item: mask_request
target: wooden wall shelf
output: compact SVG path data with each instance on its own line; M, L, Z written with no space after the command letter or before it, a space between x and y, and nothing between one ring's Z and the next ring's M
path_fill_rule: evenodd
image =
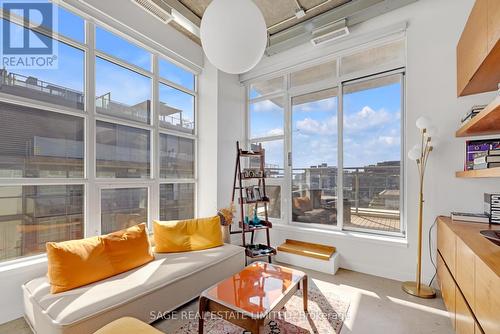
M477 115L458 130L456 132L456 137L464 137L485 135L489 135L500 134L500 96L498 96L483 110Z
M491 168L479 170L475 170L461 171L456 172L456 177L465 178L485 178L500 177L500 167L495 167L497 168Z

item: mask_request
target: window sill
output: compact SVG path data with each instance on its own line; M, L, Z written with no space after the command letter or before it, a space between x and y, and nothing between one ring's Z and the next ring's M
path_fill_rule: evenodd
M32 267L32 266L42 264L47 264L47 258L46 254L41 254L18 259L11 260L0 264L0 273L6 273L12 271L21 270Z
M308 227L278 223L273 223L273 229L291 231L301 233L307 233L315 235L327 235L341 238L368 242L393 246L405 248L409 247L407 238L403 236L389 236L373 234L362 232L333 229L324 229L313 227Z

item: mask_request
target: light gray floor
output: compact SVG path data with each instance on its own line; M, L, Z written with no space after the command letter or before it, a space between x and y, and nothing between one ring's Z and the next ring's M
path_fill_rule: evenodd
M315 286L322 291L332 291L351 300L349 312L341 333L372 334L429 334L433 333L444 334L450 334L454 333L446 312L441 298L426 300L410 296L401 291L401 282L341 269L335 276L302 269L308 273L311 286ZM19 319L0 326L0 334L27 334L31 332L23 320ZM182 319L158 321L154 326L167 333L175 333L177 329L188 320ZM177 314L181 314L181 311L195 312L197 308L197 302L191 302L178 310Z

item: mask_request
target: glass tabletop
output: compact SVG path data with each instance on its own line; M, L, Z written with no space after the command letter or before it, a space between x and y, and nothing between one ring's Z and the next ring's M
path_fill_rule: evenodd
M254 262L238 273L220 282L216 285L204 291L201 295L229 308L257 318L266 316L287 293L292 288L306 275L303 272L277 265L261 262Z

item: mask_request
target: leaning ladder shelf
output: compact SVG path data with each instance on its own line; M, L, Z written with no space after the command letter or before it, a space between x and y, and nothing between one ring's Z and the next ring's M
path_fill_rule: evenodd
M273 227L268 218L268 207L269 199L266 194L265 180L266 176L265 171L265 151L260 144L257 151L248 151L241 149L237 141L236 146L237 151L232 196L232 203L238 194L238 201L240 212L239 231L231 231L231 234L241 233L242 237L242 244L245 248L246 257L253 258L267 258L270 264L272 260L272 256L276 255L276 249L272 248L270 244L270 233L269 229ZM264 209L264 220L260 220L258 225L250 224L244 220L246 216L250 216L249 212L245 215L248 205L254 205L254 210L258 210L259 205L262 205ZM242 174L242 158L259 159L258 174L250 176ZM254 232L264 230L266 233L266 253L255 254L255 248L259 245L254 245ZM261 196L252 199L248 198L247 194L244 195L243 191L254 186L248 184L244 187L244 182L258 181L258 188L261 192ZM251 233L250 243L247 245L246 236L247 233Z

